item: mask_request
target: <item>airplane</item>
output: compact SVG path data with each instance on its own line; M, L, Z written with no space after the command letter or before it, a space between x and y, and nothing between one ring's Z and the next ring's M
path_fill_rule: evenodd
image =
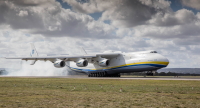
M82 55L67 55L47 56L39 56L33 43L31 43L31 50L30 57L6 57L6 59L20 59L28 61L28 60L32 61L29 65L33 65L39 60L46 61L50 61L53 63L54 67L59 68L67 67L67 70L73 72L77 72L84 73L88 75L88 77L120 77L120 73L121 73L142 72L147 71L147 75L153 75L153 72L159 69L164 68L169 64L169 60L165 57L153 50L147 51L131 52L127 53L119 51L106 51L102 53L91 54L87 54L87 53L82 47Z

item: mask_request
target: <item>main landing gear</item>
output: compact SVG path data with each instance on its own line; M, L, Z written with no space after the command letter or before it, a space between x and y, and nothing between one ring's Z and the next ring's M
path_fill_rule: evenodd
M154 76L154 75L156 71L147 71L146 74L148 76Z
M96 73L91 73L87 76L90 77L120 77L120 74L112 74L110 75L105 72L98 72Z

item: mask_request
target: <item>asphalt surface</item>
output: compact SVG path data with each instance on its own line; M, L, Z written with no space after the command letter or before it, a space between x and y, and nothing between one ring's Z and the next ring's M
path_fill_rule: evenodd
M129 77L124 76L117 78L119 77L89 77L85 75L69 75L67 76L0 76L1 77L6 77L21 78L71 78L86 79L116 79L123 80L121 79L136 80L195 80L200 81L200 77L194 77L196 76L192 77L187 77L189 78L185 77L169 77L171 76L167 77L162 77L156 76L148 77L150 76L146 77L140 77L142 76L137 77L133 76L135 77L131 77L127 76Z

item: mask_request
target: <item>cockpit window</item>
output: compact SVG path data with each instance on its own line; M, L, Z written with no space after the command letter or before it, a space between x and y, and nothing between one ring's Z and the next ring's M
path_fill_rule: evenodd
M149 53L157 53L157 51L152 51Z

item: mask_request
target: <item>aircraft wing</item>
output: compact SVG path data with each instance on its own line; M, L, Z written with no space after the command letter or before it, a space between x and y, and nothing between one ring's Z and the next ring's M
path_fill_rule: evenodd
M57 59L68 61L76 61L76 60L81 58L84 59L89 59L98 57L111 59L112 58L116 57L120 54L118 53L100 53L98 54L94 54L80 55L76 55L72 56L68 55L64 56L46 56L40 57L42 56L32 57L6 57L6 59L15 59L30 60L40 60L47 61L47 60L51 61L55 61Z
M117 56L121 54L119 53L98 53L100 54L96 54L96 56L100 56L100 57L109 59L117 57Z
M15 59L30 60L47 60L51 61L57 59L64 60L68 61L66 60L71 61L73 61L73 59L82 58L88 58L97 57L93 55L81 55L83 56L78 55L76 56L45 56L41 57L43 56L33 57L6 57L6 59Z
M61 65L63 65L63 62L66 61L70 61L79 62L84 63L82 62L86 63L86 60L84 60L82 59L87 59L87 61L91 61L89 60L94 61L94 60L98 61L102 59L100 58L104 58L109 59L119 56L117 55L121 55L118 53L105 53L91 54L87 54L85 50L82 48L83 55L63 55L47 56L39 56L35 47L33 43L29 43L31 44L31 48L30 57L6 57L6 59L19 59L28 61L29 60L31 61L30 65L34 65L36 61L40 60L45 61L51 61L52 63L56 63L55 65L57 65L57 62ZM60 67L59 65L58 67Z

